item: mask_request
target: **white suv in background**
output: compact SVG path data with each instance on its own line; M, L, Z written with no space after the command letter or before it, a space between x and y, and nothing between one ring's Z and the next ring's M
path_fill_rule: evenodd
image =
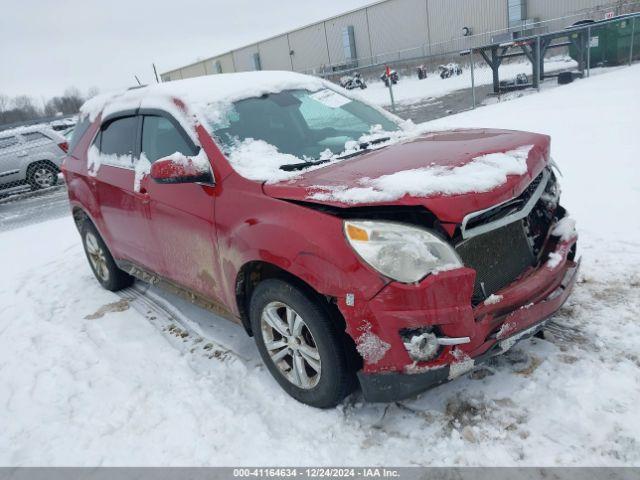
M33 190L54 186L57 182L61 163L68 149L67 140L60 134L45 126L34 126L8 130L0 131L0 190L24 184L30 185Z

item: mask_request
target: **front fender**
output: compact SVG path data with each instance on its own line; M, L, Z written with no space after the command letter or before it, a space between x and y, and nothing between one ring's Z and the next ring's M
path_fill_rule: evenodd
M320 294L343 298L347 293L368 300L384 287L387 281L362 263L344 239L342 222L340 218L296 204L266 196L258 184L232 177L216 201L216 222L218 226L218 241L221 265L225 284L223 296L228 306L235 306L236 280L243 266L250 262L259 261L274 265L304 281ZM228 197L225 192L232 192Z

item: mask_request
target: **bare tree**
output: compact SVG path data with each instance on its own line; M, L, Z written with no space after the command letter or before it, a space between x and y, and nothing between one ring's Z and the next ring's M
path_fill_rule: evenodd
M11 102L10 98L6 95L4 94L0 94L0 112L4 112L4 111L8 110L9 106Z
M64 92L62 96L58 96L51 98L47 101L43 101L45 107L42 108L30 97L26 95L17 96L12 99L6 95L0 95L0 125L4 124L20 122L37 119L45 116L72 115L77 113L86 99L96 95L98 93L98 89L94 87L89 90L87 97L83 96L77 87L69 87Z

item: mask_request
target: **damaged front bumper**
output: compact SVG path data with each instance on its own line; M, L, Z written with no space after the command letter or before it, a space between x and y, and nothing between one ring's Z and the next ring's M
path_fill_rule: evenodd
M468 304L473 287L474 271L465 268L429 277L417 286L391 284L367 304L367 311L359 313L375 318L375 324L366 326L369 335L375 334L387 348L384 355L369 361L364 357L364 365L358 376L365 399L371 402L390 402L413 396L427 389L451 380L472 370L477 365L496 355L506 352L517 342L539 332L551 316L564 304L576 283L580 262L573 259L577 237L563 241L559 239L548 254L547 261L498 293L499 301L482 303L474 308ZM432 325L443 338L470 338L468 343L444 346L435 359L428 362L416 362L410 357L399 333L402 329L423 327Z

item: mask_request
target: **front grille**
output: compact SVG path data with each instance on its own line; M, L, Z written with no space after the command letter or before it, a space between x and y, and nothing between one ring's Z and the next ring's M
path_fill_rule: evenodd
M488 296L498 291L512 282L527 268L535 264L536 260L527 237L522 220L520 220L505 226L471 238L460 243L456 246L456 250L465 265L476 270L476 281L472 300L474 305L480 303Z
M471 230L476 227L499 220L521 210L529 201L542 181L545 173L542 172L528 185L521 195L507 202L471 218L466 225L466 230Z

